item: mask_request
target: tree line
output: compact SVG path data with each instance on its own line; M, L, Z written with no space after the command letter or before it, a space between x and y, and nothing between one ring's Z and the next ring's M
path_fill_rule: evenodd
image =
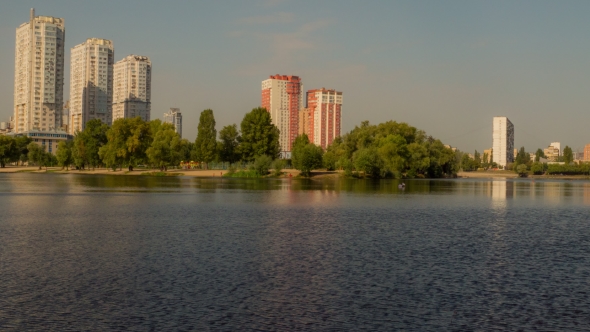
M265 175L271 166L275 168L274 173L278 175L286 161L274 162L280 157L279 130L272 122L269 113L263 108L256 108L245 114L239 127L235 124L225 126L217 134L215 118L212 109L205 110L200 114L197 136L194 142L183 139L175 132L173 125L156 120L145 122L140 118L119 119L109 126L96 119L87 122L84 130L76 133L74 140L59 142L56 157L52 157L41 148L35 148L28 137L0 138L0 161L5 162L25 161L47 167L47 160L51 158L62 167L75 167L79 169L106 167L114 170L126 167L130 170L139 165L147 165L165 170L171 166L177 166L182 161L198 161L207 169L210 162L250 163L258 175ZM311 142L305 134L298 136L293 143L291 165L305 176L309 176L312 170L322 168L329 170L343 169L346 175L379 178L450 177L455 175L460 165L454 152L443 145L441 141L425 134L425 132L407 124L390 121L373 126L365 121L348 133L336 138L325 150ZM10 153L4 153L4 140L19 140L9 146Z

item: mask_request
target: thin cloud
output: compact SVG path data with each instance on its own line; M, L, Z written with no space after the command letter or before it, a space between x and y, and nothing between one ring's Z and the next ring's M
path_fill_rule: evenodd
M280 12L275 14L270 15L258 16L248 17L238 20L238 24L246 24L251 25L255 24L262 25L274 24L283 23L290 23L294 21L294 17L293 13L284 12Z

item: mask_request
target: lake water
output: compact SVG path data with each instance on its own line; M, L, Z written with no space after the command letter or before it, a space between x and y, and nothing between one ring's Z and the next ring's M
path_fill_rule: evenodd
M404 191L397 190L397 181L265 179L173 178L41 174L0 174L0 330L95 331L119 330L140 331L588 331L590 327L590 182L511 180L409 180Z

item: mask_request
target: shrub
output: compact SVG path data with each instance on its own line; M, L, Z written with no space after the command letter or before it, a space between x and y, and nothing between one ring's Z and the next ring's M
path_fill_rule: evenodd
M253 170L261 176L263 176L267 174L272 162L272 158L266 155L263 155L256 157L254 163L252 167L252 171Z

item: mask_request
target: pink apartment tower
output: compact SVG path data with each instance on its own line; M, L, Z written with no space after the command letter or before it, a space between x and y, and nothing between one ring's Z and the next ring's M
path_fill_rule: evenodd
M320 146L325 149L332 143L335 138L341 136L342 92L323 88L307 91L307 107L310 113L309 124L307 131L310 141Z

